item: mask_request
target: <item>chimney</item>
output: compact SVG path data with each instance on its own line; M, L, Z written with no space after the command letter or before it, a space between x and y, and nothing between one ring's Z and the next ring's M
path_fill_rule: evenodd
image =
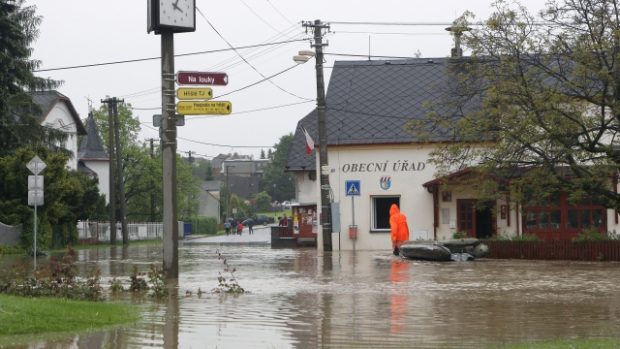
M465 31L468 31L472 29L468 27L463 25L459 25L455 23L451 27L445 28L445 30L451 32L454 36L455 47L451 49L451 57L462 57L461 41L461 37Z

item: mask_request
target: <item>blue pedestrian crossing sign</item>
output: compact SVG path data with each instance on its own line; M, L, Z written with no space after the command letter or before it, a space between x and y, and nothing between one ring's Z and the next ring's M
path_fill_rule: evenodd
M360 196L361 192L361 185L360 180L346 180L345 183L345 188L346 196Z

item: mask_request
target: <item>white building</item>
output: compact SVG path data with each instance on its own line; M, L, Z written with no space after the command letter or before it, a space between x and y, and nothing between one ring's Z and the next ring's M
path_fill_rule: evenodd
M106 203L109 203L110 191L110 172L109 153L105 150L94 119L90 112L86 124L87 135L83 137L79 147L78 157L79 159L79 170L98 179L98 186L100 194L105 195Z
M41 110L40 121L41 125L61 130L67 134L67 138L62 147L70 151L72 155L68 161L67 166L70 170L78 170L98 179L98 185L100 193L106 196L106 204L109 200L109 182L110 171L108 155L104 148L92 115L88 117L85 127L73 105L68 97L56 91L39 91L32 93L33 101ZM78 136L84 136L81 142L78 148Z
M441 103L447 94L453 93L448 66L452 58L435 59L416 59L385 61L340 61L335 63L326 96L326 110L329 177L332 201L336 206L333 225L332 250L371 249L390 250L389 208L392 203L399 204L401 211L407 216L411 239L448 240L457 232L473 237L484 238L498 235L513 236L526 233L538 235L544 239L562 239L576 234L586 227L595 227L601 231L620 231L618 216L615 211L593 202L583 205L569 205L565 198L558 198L557 202L543 207L523 207L510 201L509 196L494 202L478 202L473 187L448 185L452 179L470 175L472 169L464 169L443 178L436 178L436 170L429 160L429 154L438 143L449 141L447 128L429 130L430 138L417 140L413 132L407 130L408 122L426 116L431 106L454 118L476 105L464 104L464 111ZM298 122L312 135L317 147L309 157L305 152L305 139L300 126L296 130L286 169L295 174L298 203L315 205L320 214L318 202L319 182L316 175L318 144L317 119L316 110ZM348 229L353 225L357 226L357 239L349 239ZM347 182L354 185L357 192L347 194ZM318 249L323 248L322 234L318 228Z
M67 166L73 170L77 170L78 166L78 135L86 135L86 130L81 120L70 99L57 91L41 91L32 93L33 102L41 109L40 124L47 127L61 130L67 134L67 139L61 146L69 151L73 154L69 160Z

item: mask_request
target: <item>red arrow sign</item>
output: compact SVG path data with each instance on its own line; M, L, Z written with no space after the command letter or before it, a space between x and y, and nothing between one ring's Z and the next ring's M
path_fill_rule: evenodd
M177 74L177 83L184 85L227 85L228 81L228 77L226 73L212 72L206 72L184 71L179 71Z

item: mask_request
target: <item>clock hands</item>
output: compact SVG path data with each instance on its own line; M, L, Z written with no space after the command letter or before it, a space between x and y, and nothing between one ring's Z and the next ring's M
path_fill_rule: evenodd
M172 3L173 9L176 10L181 11L179 12L183 13L183 11L178 5L179 0L175 0L177 1L174 3Z

